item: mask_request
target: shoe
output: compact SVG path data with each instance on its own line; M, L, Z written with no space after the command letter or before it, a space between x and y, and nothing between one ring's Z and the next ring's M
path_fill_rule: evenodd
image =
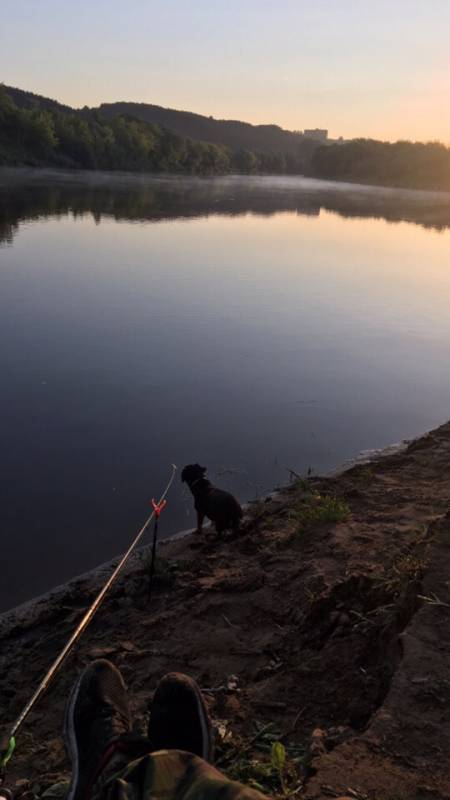
M158 685L152 701L150 721L148 728L148 736L153 751L171 749L183 750L194 754L211 763L213 759L213 742L211 721L203 698L200 689L194 680L184 674L175 672L165 675Z
M100 772L120 743L120 738L129 734L131 727L131 718L126 690L121 674L113 664L106 660L101 659L95 661L84 670L73 687L66 709L64 725L64 737L68 754L72 764L72 778L66 800L85 800Z

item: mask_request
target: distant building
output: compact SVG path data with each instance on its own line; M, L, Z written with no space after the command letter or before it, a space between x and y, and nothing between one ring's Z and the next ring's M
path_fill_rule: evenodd
M324 129L319 129L305 129L303 135L314 140L322 143L326 143L328 138L328 130Z

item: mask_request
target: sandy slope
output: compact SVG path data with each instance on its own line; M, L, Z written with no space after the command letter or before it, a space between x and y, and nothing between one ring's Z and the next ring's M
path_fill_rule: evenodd
M354 467L339 476L296 483L275 500L254 507L238 539L187 538L164 547L154 598L148 603L145 560L138 560L110 597L61 674L22 729L9 779L30 778L35 795L66 776L68 770L60 735L65 698L78 670L93 657L107 656L121 668L129 686L137 728L145 727L148 701L158 679L168 670L176 669L191 673L208 692L207 698L219 732L219 757L230 774L255 781L274 793L281 792L278 776L267 767L270 742L283 740L288 752L287 782L289 796L316 798L347 796L380 800L450 798L450 515L450 422L411 444L405 451ZM23 616L4 618L0 634L0 701L2 725L13 719L77 622L96 588L94 578L76 581ZM325 521L333 510L339 522ZM326 498L338 498L334 507Z

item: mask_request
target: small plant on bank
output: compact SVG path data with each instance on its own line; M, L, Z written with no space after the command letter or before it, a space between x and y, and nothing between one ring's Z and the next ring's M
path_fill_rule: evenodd
M393 567L394 571L403 582L416 581L421 581L423 577L425 569L425 563L423 559L413 554L406 554L398 558Z
M302 767L304 760L304 749L292 742L285 745L281 742L282 734L273 722L266 725L255 721L256 734L247 742L239 737L239 741L233 741L233 737L227 739L227 746L222 758L219 757L218 765L232 780L236 780L270 796L283 799L297 793L302 784Z
M295 519L303 526L312 526L324 523L335 523L345 521L350 515L350 508L347 502L336 497L314 493L313 493L298 504L295 510Z
M416 592L421 587L421 583L427 567L427 561L422 557L412 553L399 556L392 565L388 573L382 582L382 586L387 593L398 602L398 598L410 590L411 586Z
M178 575L179 575L181 566L180 562L174 561L157 555L155 560L154 569L154 579L155 585L159 588L171 588L175 583ZM144 571L150 576L151 560L151 556L150 554L144 563Z
M294 484L294 488L302 492L311 492L311 486L308 479L306 478L300 477L298 478L297 478Z
M288 791L286 780L286 750L283 744L279 741L272 742L271 755L271 769L278 774L281 788L283 795L287 795Z

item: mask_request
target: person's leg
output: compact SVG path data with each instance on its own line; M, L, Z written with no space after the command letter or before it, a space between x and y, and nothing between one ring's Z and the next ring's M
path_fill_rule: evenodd
M204 759L212 759L211 722L199 688L193 680L184 675L172 673L164 677L155 692L149 728L149 741L131 736L131 720L125 686L118 670L108 660L96 661L85 669L75 685L68 702L65 723L65 741L73 767L72 781L66 800L152 800L156 797L160 800L260 800L263 795L229 780Z
M202 759L190 753L178 750L162 750L138 759L112 777L103 784L99 781L94 790L91 800L268 800L264 795L239 783L229 780L217 769Z

